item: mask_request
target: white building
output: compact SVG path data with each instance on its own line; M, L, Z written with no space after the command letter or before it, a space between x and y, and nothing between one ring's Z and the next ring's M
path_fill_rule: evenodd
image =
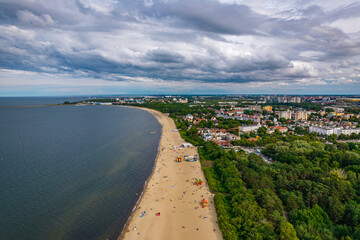
M240 129L241 132L249 132L256 131L262 126L259 124L257 125L251 125L241 126Z
M205 130L201 130L201 137L206 141L214 140L219 141L230 141L237 140L241 139L237 136L233 134L226 132L217 132L217 130L215 135L215 131L207 130L209 129L203 129Z
M188 114L187 114L185 118L186 120L192 122L194 117L192 116L194 115Z
M181 146L185 148L189 147L193 147L194 146L190 143L183 143Z
M360 132L360 128L351 128L347 129L343 129L342 128L341 133L347 135L351 135L352 133L359 134Z
M178 102L181 103L188 103L188 99L186 98L184 99L179 99Z
M247 121L249 120L254 122L255 123L260 123L261 119L260 116L256 115L253 116L244 114L236 114L235 117L236 119L241 120Z
M353 128L343 129L340 127L324 127L314 126L310 126L309 131L312 132L316 132L320 135L323 135L328 136L333 134L338 135L343 134L347 135L351 135L352 133L359 134L360 132L360 128Z
M341 129L340 127L335 128L333 127L324 127L314 126L310 126L309 128L309 132L312 133L312 132L316 132L320 135L323 135L328 136L334 134L338 135L338 131L342 130Z

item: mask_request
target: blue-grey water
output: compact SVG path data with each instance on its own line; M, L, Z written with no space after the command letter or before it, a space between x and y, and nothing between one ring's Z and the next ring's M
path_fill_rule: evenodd
M150 113L136 109L112 106L50 106L46 107L14 108L0 108L0 240L24 239L29 240L51 240L113 239L119 234L138 198L136 194L141 192L145 181L151 173L157 153L161 130L161 126Z
M0 107L17 106L27 106L42 105L57 104L61 104L65 102L65 101L74 102L78 101L87 100L91 98L81 97L75 97L77 98L71 97L0 97Z

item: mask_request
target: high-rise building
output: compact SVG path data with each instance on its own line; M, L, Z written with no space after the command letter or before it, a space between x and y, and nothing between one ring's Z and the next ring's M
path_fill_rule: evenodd
M279 118L291 119L291 111L279 111Z
M307 112L305 111L297 111L295 114L295 121L303 120L307 120L308 116Z
M296 103L301 103L301 97L296 97L295 100Z
M285 95L284 97L282 97L280 102L285 103L289 102L288 101L288 99Z

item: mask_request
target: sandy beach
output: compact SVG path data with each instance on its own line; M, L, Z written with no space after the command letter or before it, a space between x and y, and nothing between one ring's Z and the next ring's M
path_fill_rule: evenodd
M187 155L192 156L197 154L197 148L183 148L175 150L173 146L178 146L185 142L178 132L173 132L176 128L174 121L165 114L149 109L144 109L154 115L158 120L162 126L162 136L160 141L159 152L153 173L137 206L118 240L146 239L153 240L201 239L218 240L223 238L216 222L217 218L213 201L213 196L210 192L208 187L199 162L176 162L176 157ZM195 178L200 178L205 182L200 186L194 185ZM210 204L203 209L200 203L204 197Z

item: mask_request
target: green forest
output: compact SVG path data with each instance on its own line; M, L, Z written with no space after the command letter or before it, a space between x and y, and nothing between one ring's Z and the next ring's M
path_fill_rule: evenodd
M212 142L204 142L199 151L202 162L212 161L215 167L203 167L212 192L216 193L215 200L219 226L222 230L224 239L360 239L360 160L359 149L355 146L343 146L325 145L317 141L296 140L291 142L278 141L267 145L262 152L275 160L274 164L266 164L259 155L252 154L248 155L244 152L226 151Z

